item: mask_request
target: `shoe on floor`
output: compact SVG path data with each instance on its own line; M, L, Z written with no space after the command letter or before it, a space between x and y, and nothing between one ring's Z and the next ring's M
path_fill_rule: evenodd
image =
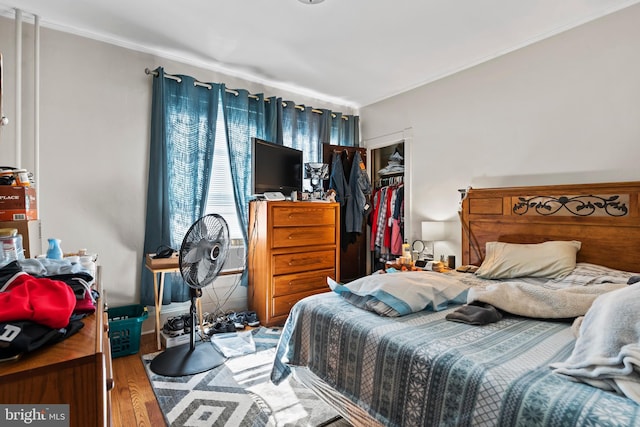
M163 326L163 332L169 336L173 337L181 335L184 333L184 323L183 316L177 316L173 317L169 317Z
M234 322L230 320L227 320L226 325L227 332L236 332L236 327Z
M224 333L235 332L236 330L235 326L233 322L228 320L219 319L218 321L214 323L212 327L209 329L208 334L209 335Z
M243 312L235 313L237 312L231 312L227 314L227 317L229 321L233 322L235 329L244 329L245 327L246 320L245 316Z
M190 333L191 331L193 320L191 314L184 314L182 317L184 325L184 333Z
M253 327L259 326L260 324L259 320L255 311L247 311L243 313L246 320L245 320L247 325Z
M226 324L222 322L215 322L211 327L208 332L208 335L218 334L227 332L226 328Z

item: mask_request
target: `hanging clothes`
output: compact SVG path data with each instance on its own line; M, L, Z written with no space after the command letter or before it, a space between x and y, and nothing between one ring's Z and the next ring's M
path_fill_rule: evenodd
M373 210L370 215L371 234L370 239L370 249L373 255L372 262L373 271L384 268L387 262L394 261L396 257L402 255L403 244L405 239L404 222L404 158L401 153L405 150L400 143L393 147L388 147L394 150L388 158L388 164L377 170L377 177L372 199ZM378 165L378 160L375 156L373 164Z
M359 151L355 149L353 158L349 160L349 151L345 149L333 153L329 188L336 190L336 199L341 205L341 225L340 244L342 249L346 250L349 244L355 243L362 232L363 225L365 218L371 212L371 185L362 156Z
M396 196L395 189L391 186L386 189L387 193L386 200L385 212L386 222L384 232L384 236L383 243L384 247L390 249L391 247L391 234L392 216L393 212L392 208L394 205L394 200Z
M400 185L397 189L394 201L391 229L391 253L395 255L402 255L402 247L404 240L404 186Z
M393 184L380 187L375 190L372 201L373 209L371 213L371 228L370 249L380 256L384 257L388 255L393 255L398 256L402 254L402 245L404 241L404 186L401 179L396 179Z
M348 154L344 151L334 151L333 155L330 179L329 188L336 190L336 199L340 204L340 247L345 250L349 243L348 234L346 233L347 207L351 205L352 196L349 184L346 178L345 169L349 167L348 160Z
M364 218L371 210L369 198L371 194L371 185L369 177L366 171L366 167L359 152L355 150L355 154L351 166L348 183L352 197L348 200L347 205L345 222L347 233L354 233L361 234Z
M341 207L346 205L347 201L351 198L351 193L350 188L346 179L343 166L342 155L335 151L333 154L329 188L336 191L336 201L340 203Z
M374 251L376 246L376 238L378 229L379 209L380 204L381 194L379 190L375 190L373 195L372 200L373 209L369 218L369 221L371 229L370 247L370 251Z

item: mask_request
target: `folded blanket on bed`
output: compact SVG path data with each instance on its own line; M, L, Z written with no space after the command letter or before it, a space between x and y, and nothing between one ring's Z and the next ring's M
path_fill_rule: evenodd
M597 298L583 319L573 352L566 361L552 364L554 372L568 376L574 380L586 383L605 390L611 390L624 395L640 404L640 310L640 284L636 284L603 295Z
M464 284L457 279L440 273L424 271L412 271L395 273L373 274L342 285L329 278L326 279L330 288L351 303L361 308L389 317L396 317L424 310L440 311L446 308L451 304L463 304L466 300L469 286Z
M468 293L467 302L470 303L476 301L487 303L497 308L510 313L527 317L556 319L577 317L585 314L598 296L618 289L627 287L626 283L607 283L584 286L577 286L558 288L543 286L522 282L503 282L489 285L484 288L471 288Z

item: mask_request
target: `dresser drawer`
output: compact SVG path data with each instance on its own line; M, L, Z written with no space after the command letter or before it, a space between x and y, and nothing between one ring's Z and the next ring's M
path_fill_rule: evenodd
M284 316L288 315L290 311L292 306L301 299L315 294L326 292L330 290L327 285L327 289L321 289L298 293L279 297L273 298L273 316Z
M328 287L326 278L329 277L335 279L335 271L332 267L331 269L320 270L316 271L275 276L273 279L273 296L275 297L313 290L320 289L328 290Z
M336 254L334 250L326 250L306 252L290 253L273 255L272 260L273 275L279 275L306 271L335 268L336 258Z
M322 245L333 245L335 242L335 228L332 226L312 226L310 227L278 227L273 229L272 247L277 248L301 246Z
M273 207L273 226L276 227L326 225L334 225L336 221L334 208L329 206L322 206L321 204L316 206L306 207L291 206L293 207L277 206Z

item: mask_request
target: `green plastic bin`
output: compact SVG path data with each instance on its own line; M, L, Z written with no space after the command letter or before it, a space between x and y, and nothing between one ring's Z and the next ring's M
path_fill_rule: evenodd
M140 346L142 324L148 317L148 311L146 306L140 305L130 305L119 307L109 307L108 311L109 327L109 336L112 358L115 358L138 353Z

